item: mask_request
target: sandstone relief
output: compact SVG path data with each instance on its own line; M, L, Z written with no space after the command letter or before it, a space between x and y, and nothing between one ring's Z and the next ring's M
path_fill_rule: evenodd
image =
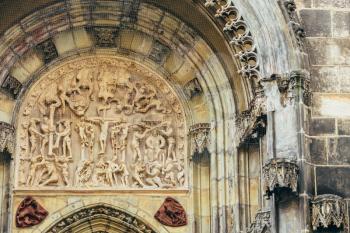
M78 59L62 65L45 74L30 90L26 96L19 113L20 117L17 132L17 169L18 173L17 182L19 188L42 187L52 187L89 188L99 187L136 188L157 188L161 189L184 188L186 184L186 157L187 149L184 113L178 99L170 87L156 74L152 73L136 64L125 60L110 59L106 57L92 57L83 59Z

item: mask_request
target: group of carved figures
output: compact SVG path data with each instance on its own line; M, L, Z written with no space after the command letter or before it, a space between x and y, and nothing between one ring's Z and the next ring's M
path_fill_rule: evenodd
M21 157L21 164L27 162L29 172L20 183L29 186L75 185L88 187L93 186L150 187L167 188L183 186L185 182L184 159L184 136L179 136L174 126L178 123L178 115L172 113L174 108L167 106L165 99L159 98L154 86L137 80L124 70L113 73L102 70L98 72L91 69L82 69L67 75L58 82L50 83L48 89L38 96L37 105L29 104L29 108L24 109L23 116L30 116L23 126L26 133L24 137L27 142L20 147L25 150ZM156 117L158 121L148 120L148 114ZM77 166L73 174L71 166ZM80 149L74 149L75 145L80 145Z

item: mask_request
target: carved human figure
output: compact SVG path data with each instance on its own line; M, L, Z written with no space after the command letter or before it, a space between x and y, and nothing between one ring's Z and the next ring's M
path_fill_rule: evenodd
M88 159L84 159L79 162L75 175L76 180L76 184L79 186L89 186L89 182L93 172L93 161Z
M109 164L107 163L103 154L100 154L99 159L96 165L95 171L95 175L96 175L95 179L97 183L104 186L108 185L111 186L113 182L114 181L110 180L109 171Z
M136 83L136 93L134 101L135 111L141 113L145 113L149 111L150 109L155 108L157 112L158 111L163 113L167 112L166 108L163 107L161 101L157 98L156 93L157 93L154 87L150 85L142 83L138 82L140 83Z
M44 135L40 133L37 126L40 121L38 118L32 118L30 121L28 129L29 136L30 150L30 154L33 155L37 150L39 145L40 139L41 139L45 136Z
M45 159L41 162L43 163L43 167L40 174L39 185L43 186L50 185L57 185L59 181L59 176L55 163L54 159Z
M81 156L82 160L89 159L91 160L93 156L93 150L95 134L94 126L91 123L87 122L86 122L82 119L81 121L77 123L76 128L79 134L81 146ZM89 150L89 158L86 154L86 148L90 149Z
M44 117L42 121L40 123L40 128L42 132L43 137L42 139L41 146L41 150L40 150L42 155L45 156L46 156L45 149L46 151L46 147L49 142L49 136L50 130L49 119L48 117ZM49 154L47 155L51 155L53 154ZM50 148L50 145L49 146Z
M149 162L146 165L146 170L145 168L146 175L145 182L150 186L154 188L158 187L161 188L166 188L171 187L171 185L162 183L161 179L160 177L162 168L162 164L160 163L156 160L157 161Z
M165 165L162 169L162 173L164 177L164 181L167 183L169 183L173 186L176 186L176 182L174 169L175 165L173 160L169 157L168 157L166 161Z
M137 187L140 186L140 187L144 187L146 186L142 180L144 176L145 169L145 165L140 161L139 161L134 164L131 165L132 169L133 167L132 178L134 182L133 185Z
M132 128L134 129L133 134L133 136L131 142L131 147L133 155L133 160L134 162L138 161L142 161L143 159L140 147L141 141L146 135L149 131L150 130L147 130L142 133L141 132L144 127L144 125L133 125Z
M151 136L150 134L146 140L146 153L149 160L150 158L150 161L153 161L157 159L163 162L164 165L165 159L165 152L163 149L165 146L166 142L165 138L161 135L159 133L156 129L152 131Z
M183 159L180 159L176 165L177 165L177 169L178 171L177 175L177 179L179 186L183 186L185 183L185 176L184 163Z
M121 173L121 182L123 187L127 187L129 184L129 172L127 166L126 167L125 161L122 161L119 166L118 172Z
M35 181L36 181L36 173L39 167L43 165L42 160L43 162L43 157L40 153L39 155L33 156L29 159L30 163L28 178L27 177L26 184L28 186L33 186Z
M114 94L116 91L115 83L116 81L114 79L115 75L111 72L106 69L108 68L104 66L99 70L99 74L97 78L99 90L98 93L98 97L102 104L97 107L97 112L99 116L105 117L106 113L106 111L110 109L111 107L111 101L113 100Z
M115 159L120 160L118 161L125 162L127 144L127 140L129 129L129 125L127 124L116 124L112 127L111 132L111 138L112 146L114 154L116 157Z
M72 158L71 141L71 124L72 122L68 120L65 120L58 122L58 131L56 131L57 138L56 139L55 146L53 147L58 148L59 148L60 144L60 139L63 138L62 141L62 152L64 157L66 157L68 151L68 157Z
M171 121L167 121L163 123L164 127L164 129L160 129L161 133L166 136L167 136L167 145L168 143L167 150L167 158L171 158L170 157L175 161L176 161L176 152L175 148L176 144L176 141L173 135L173 131L174 131L171 125Z
M56 156L55 159L56 164L61 173L62 179L64 183L64 185L68 186L70 184L69 179L69 167L68 163L72 161L72 157L58 156Z

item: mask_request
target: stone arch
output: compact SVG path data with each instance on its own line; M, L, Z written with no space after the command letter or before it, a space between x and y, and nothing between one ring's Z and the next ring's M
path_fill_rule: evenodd
M167 230L140 209L138 209L132 213L129 211L117 206L105 203L97 203L76 208L77 203L72 203L53 215L59 215L59 218L46 223L46 227L41 227L39 231L47 233L73 232L80 233L78 232L87 233L106 232L117 233L121 232L150 233L164 233L168 232ZM60 213L65 213L64 215L60 215Z

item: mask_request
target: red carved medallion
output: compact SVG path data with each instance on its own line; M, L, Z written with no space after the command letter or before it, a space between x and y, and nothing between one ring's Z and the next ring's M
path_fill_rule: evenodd
M167 197L162 205L156 213L154 217L161 223L167 226L176 227L187 225L187 220L186 213L184 209L180 203L176 200L170 197Z
M28 196L22 201L17 209L16 214L16 226L20 228L30 227L36 225L40 223L45 219L48 214L48 212L34 199L32 197Z

